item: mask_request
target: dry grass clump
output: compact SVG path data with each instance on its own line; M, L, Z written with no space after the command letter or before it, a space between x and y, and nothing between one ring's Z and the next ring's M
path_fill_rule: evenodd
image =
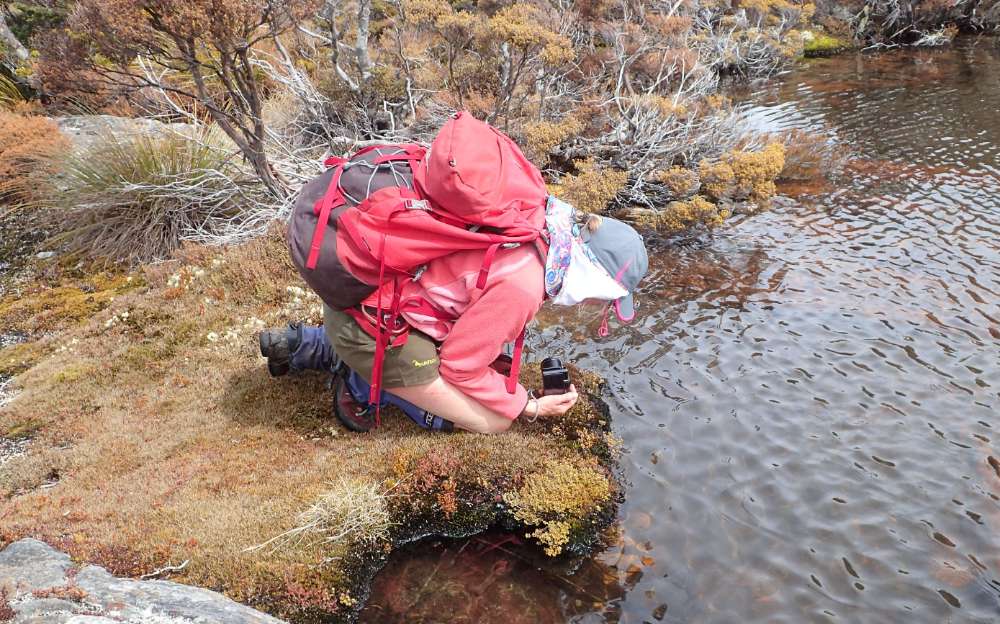
M607 415L586 399L565 420L518 425L502 436L432 434L416 427L401 415L385 414L381 429L369 435L348 434L330 415L330 397L321 374L270 379L254 344L256 329L310 316L313 302L300 291L301 282L291 266L267 260L285 251L278 233L248 245L217 252L188 247L172 261L146 268L146 287L118 294L107 307L49 337L33 365L15 378L20 392L0 413L0 433L31 425L32 441L16 472L0 467L0 498L4 498L0 542L32 535L119 573L140 574L170 563L192 561L174 580L221 589L233 598L297 622L347 620L359 608L371 576L394 546L427 534L461 535L478 532L491 525L524 526L503 499L557 462L592 468L613 494L618 491L608 458ZM563 548L574 553L585 550L614 516L615 494L601 504L569 508L539 518L581 528ZM34 308L44 292L31 292L19 305ZM599 382L581 374L578 385L596 391ZM538 377L537 367L526 367L526 380ZM253 290L257 279L267 288Z
M40 486L57 482L60 476L67 467L67 453L57 448L49 447L13 457L3 464L0 470L0 497L7 497L11 495L36 489ZM6 437L14 437L5 433Z
M279 549L289 544L294 545L304 540L315 540L321 543L334 544L343 549L343 544L364 543L371 544L387 538L393 522L388 509L387 494L379 483L355 477L343 477L330 485L330 489L298 517L296 527L251 549L256 550L269 547Z
M598 166L593 158L574 163L579 173L562 177L556 185L550 185L551 192L573 205L582 212L594 214L603 212L625 186L628 179L626 172Z
M33 203L44 196L45 190L52 188L52 178L59 170L58 157L66 151L68 144L55 123L43 117L17 114L0 110L0 205L14 206Z
M49 351L39 342L27 342L0 349L0 377L12 376L29 369Z
M0 110L4 109L9 110L14 108L24 100L23 95L18 88L15 82L4 74L0 72Z
M178 247L182 240L222 230L247 217L249 208L259 201L257 187L231 159L217 134L206 130L198 136L190 137L168 133L157 136L138 135L130 137L104 136L85 153L75 154L66 162L65 190L54 197L48 211L59 211L63 230L55 239L75 255L104 262L123 262L131 264L163 258Z

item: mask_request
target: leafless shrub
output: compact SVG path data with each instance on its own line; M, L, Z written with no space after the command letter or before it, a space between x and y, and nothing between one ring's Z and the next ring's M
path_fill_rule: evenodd
M957 33L957 29L953 27L944 27L935 31L922 33L918 39L914 41L912 45L918 47L939 47L949 44L953 40Z

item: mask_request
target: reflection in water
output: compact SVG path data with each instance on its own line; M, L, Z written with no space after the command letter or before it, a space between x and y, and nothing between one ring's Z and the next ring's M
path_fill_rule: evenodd
M852 151L853 161L832 190L806 195L727 229L702 245L658 250L637 323L604 339L596 337L597 310L547 310L532 343L534 357L557 354L607 375L617 429L629 451L625 459L630 486L622 513L623 539L591 564L611 569L624 596L607 595L598 607L584 604L608 589L602 576L570 576L583 593L532 575L505 580L531 593L537 622L578 622L996 622L1000 616L1000 285L1000 51L984 42L939 51L823 59L752 96L747 117L768 128L827 128ZM481 600L480 622L508 622L523 604L512 599L501 614L489 600ZM427 621L451 622L448 608ZM584 606L564 608L578 598Z
M384 624L429 624L443 622L454 624L478 624L482 622L502 622L506 624L534 624L542 622L564 622L583 614L593 622L615 622L620 618L617 604L625 591L614 571L598 560L587 561L573 574L544 566L537 548L525 548L517 537L498 532L461 540L445 541L429 546L425 542L395 558L379 575L373 588L373 598L362 615L362 621Z

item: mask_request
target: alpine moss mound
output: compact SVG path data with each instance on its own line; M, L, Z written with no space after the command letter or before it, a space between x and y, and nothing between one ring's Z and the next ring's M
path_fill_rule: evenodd
M0 299L1 323L29 329L46 328L6 363L20 389L16 399L0 412L0 436L31 434L27 452L0 466L0 490L5 510L0 519L0 544L32 536L119 576L134 576L189 562L169 579L222 591L234 599L297 622L351 620L366 600L370 580L396 546L430 535L466 536L494 525L526 533L551 557L570 557L588 552L614 519L621 491L615 470L615 446L596 376L575 372L585 399L563 419L516 424L509 433L492 436L431 434L419 430L400 415L387 414L380 430L368 435L347 434L329 417L330 397L322 375L269 379L255 350L255 331L290 320L319 321L320 303L298 282L278 234L223 252L193 247L172 262L149 267L120 281L102 278L115 296L96 296L85 319L51 312L64 301L43 289L27 292L20 303ZM527 383L540 386L537 367L526 366Z

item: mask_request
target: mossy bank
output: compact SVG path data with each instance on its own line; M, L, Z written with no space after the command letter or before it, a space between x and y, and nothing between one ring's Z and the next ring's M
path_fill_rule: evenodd
M28 333L33 340L0 352L5 372L16 373L17 397L0 412L0 436L30 439L26 452L0 466L0 544L33 536L117 574L134 576L189 561L169 579L219 590L233 598L296 622L352 620L367 598L369 582L396 546L429 535L465 536L496 526L527 534L551 557L571 557L589 552L614 520L622 490L615 469L616 451L597 377L576 371L576 382L586 398L561 420L517 424L503 435L431 434L390 413L376 433L349 434L330 418L330 397L322 375L269 379L256 351L254 335L259 329L291 320L319 321L319 302L297 281L279 234L223 251L190 247L169 262L148 266L130 275L55 276L0 299L0 323ZM538 386L538 368L527 366L524 380Z

